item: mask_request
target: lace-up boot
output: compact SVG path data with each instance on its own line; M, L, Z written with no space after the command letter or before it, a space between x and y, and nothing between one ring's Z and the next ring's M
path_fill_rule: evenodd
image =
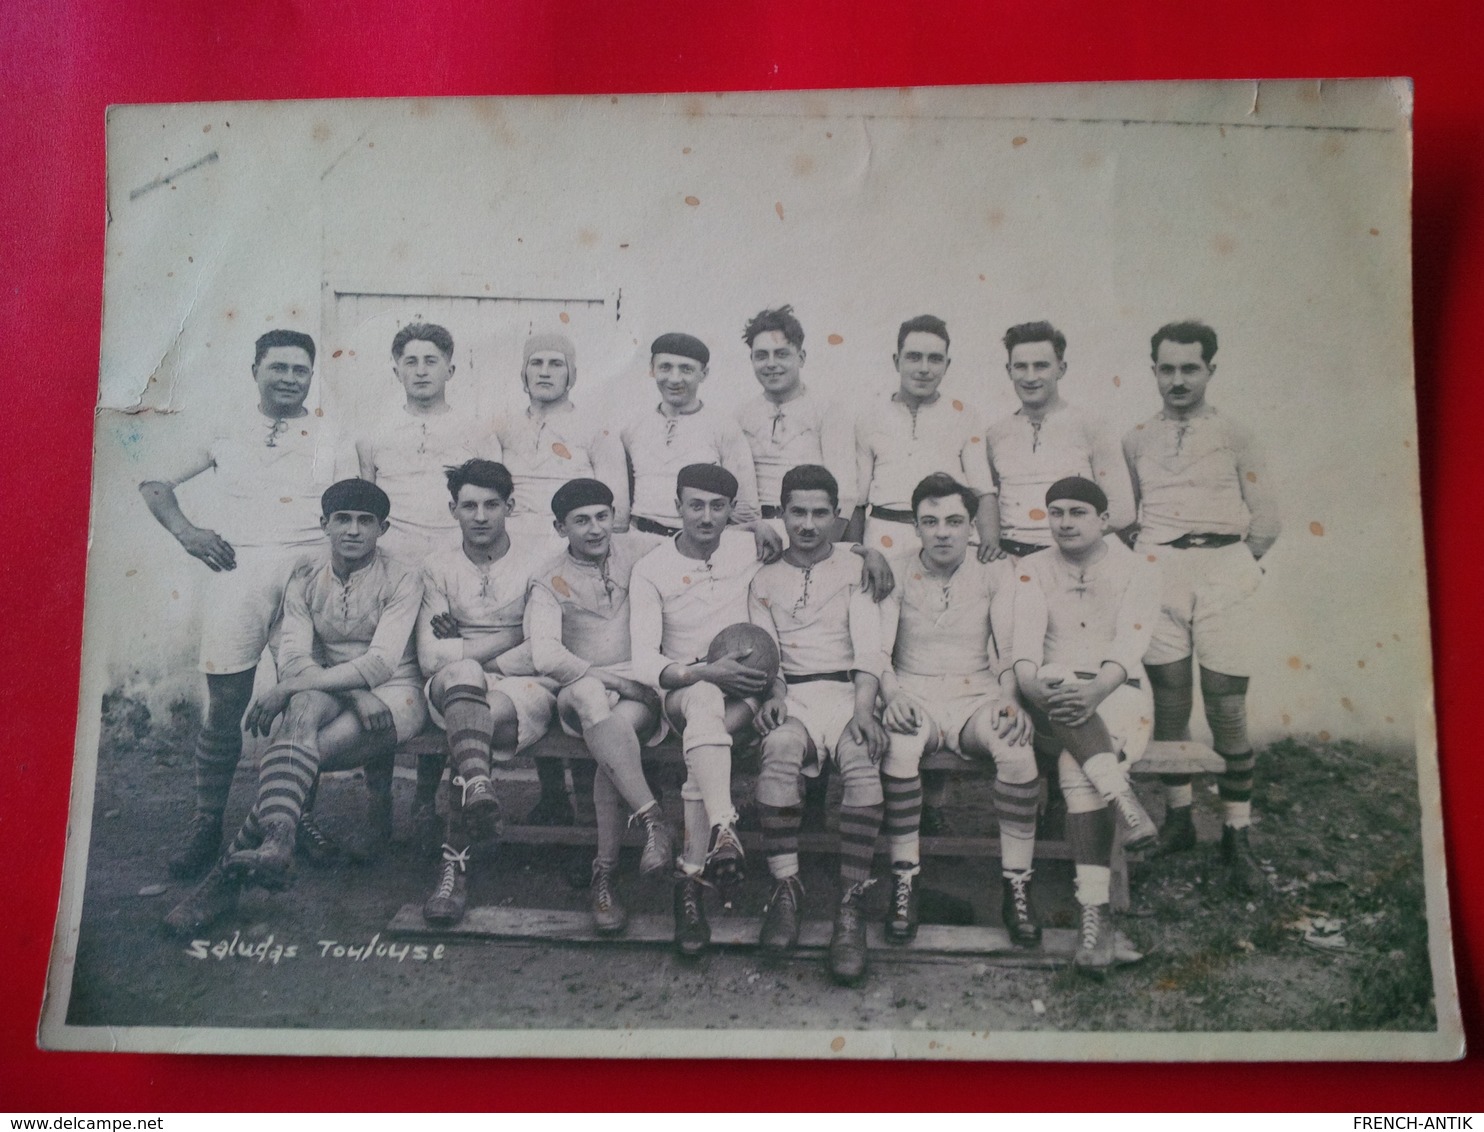
M1013 944L1018 947L1031 948L1039 945L1042 933L1041 928L1032 917L1031 906L1031 871L1010 873L1002 878L1002 920Z
M678 951L683 956L690 958L700 957L710 945L711 933L704 906L704 895L706 884L700 876L684 874L677 878L674 890L675 940Z
M865 923L862 906L864 894L875 881L866 881L847 888L837 907L828 953L829 970L836 983L849 986L857 985L864 979L867 965L867 949Z
M176 879L191 879L201 876L218 858L221 848L223 816L220 812L197 810L193 814L185 834L174 853L167 861L168 872Z
M1097 977L1105 975L1115 962L1114 932L1108 905L1081 905L1081 923L1074 965L1078 971Z
M590 904L594 918L595 931L603 935L613 935L621 933L627 925L627 913L619 901L616 890L612 868L595 859L592 865L592 872L590 888Z
M764 909L764 916L760 939L760 947L764 952L775 955L786 953L797 945L801 924L804 889L797 875L775 880L773 890Z
M908 944L915 938L918 929L920 893L916 881L920 867L910 864L898 863L893 866L893 889L885 923L884 933L887 942L894 944Z
M463 917L466 905L466 868L469 849L457 850L445 843L442 847L443 860L440 866L439 879L434 891L424 904L423 915L426 922L436 927L452 927L458 924Z

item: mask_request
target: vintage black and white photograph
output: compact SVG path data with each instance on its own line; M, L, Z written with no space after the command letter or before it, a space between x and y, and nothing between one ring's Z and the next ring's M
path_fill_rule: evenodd
M48 1048L390 1055L1178 1060L1449 1059L1463 1053L1444 879L1412 373L1409 84L1372 80L114 107L108 116L108 233L82 684L67 863L41 1038Z

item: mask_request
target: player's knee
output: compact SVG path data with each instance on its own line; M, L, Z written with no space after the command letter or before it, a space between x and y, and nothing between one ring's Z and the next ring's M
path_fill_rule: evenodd
M338 704L332 695L321 691L307 690L292 694L285 708L285 718L292 720L320 719L337 712Z
M916 734L907 735L889 732L889 746L881 765L881 773L894 778L912 778L918 774L921 759L927 748L928 728L923 726Z
M1249 683L1249 677L1230 675L1202 667L1200 671L1200 681L1203 698L1223 696L1245 696Z
M799 734L799 729L785 726L774 730L764 737L760 749L761 759L756 788L756 797L760 804L778 807L798 805L803 800L800 780L807 739Z
M1193 687L1193 675L1191 658L1187 657L1181 660L1163 664L1144 664L1151 686L1155 689L1185 689L1188 693Z
M1008 784L1026 784L1036 781L1040 775L1033 746L1029 743L1011 745L1001 741L993 751L997 778Z
M720 687L707 683L701 683L688 688L680 704L684 720L682 745L688 757L695 748L717 746L731 747L731 735L726 726L725 696Z
M574 683L562 689L557 698L558 708L565 714L576 717L584 729L607 718L611 712L607 690L597 678L585 675Z
M851 807L875 806L883 803L884 797L880 772L871 764L862 750L857 757L851 757L847 754L840 760L840 776L842 784L842 804Z

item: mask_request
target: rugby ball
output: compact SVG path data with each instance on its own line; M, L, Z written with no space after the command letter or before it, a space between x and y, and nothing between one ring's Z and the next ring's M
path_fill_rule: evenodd
M779 671L780 659L778 648L767 632L758 626L748 623L738 623L726 627L714 637L708 648L706 661L714 661L729 653L743 654L738 657L745 666L761 671L772 681Z

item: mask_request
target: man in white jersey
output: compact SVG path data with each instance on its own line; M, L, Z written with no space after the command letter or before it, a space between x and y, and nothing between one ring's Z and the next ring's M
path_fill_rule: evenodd
M554 554L563 549L561 540L554 536L549 504L554 493L570 480L587 478L603 481L614 494L614 525L622 532L629 524L628 476L619 429L597 419L597 414L579 409L570 398L578 373L575 345L563 334L534 334L524 342L521 381L529 404L501 417L497 426L497 435L515 485L514 508L506 527L521 541L548 540Z
M998 820L1002 870L1002 919L1015 945L1029 948L1039 942L1041 932L1032 913L1031 889L1036 816L1040 787L1029 716L1022 710L1009 657L1015 588L1009 562L1003 557L985 564L968 551L978 500L975 492L944 473L933 473L916 486L911 500L922 550L899 552L890 559L899 586L883 607L882 641L890 661L882 671L883 720L890 735L890 749L882 765L886 827L895 881L884 932L889 943L906 943L915 936L918 924L921 787L919 765L923 754L946 749L966 758L992 758L996 767L992 804Z
M992 423L986 433L988 456L997 494L985 500L1002 551L1019 558L1051 546L1052 540L1044 506L1045 489L1061 478L1078 474L1099 484L1109 498L1110 525L1120 532L1134 522L1133 492L1117 438L1090 415L1064 401L1058 387L1067 370L1065 335L1046 321L1013 325L1002 339L1008 354L1006 369L1021 406L1016 412Z
M152 514L188 553L213 571L205 593L199 665L207 680L207 716L194 745L195 803L188 830L168 862L172 876L196 878L215 860L221 847L223 816L242 746L241 721L251 697L257 665L280 620L284 590L295 567L309 554L321 553L325 538L319 524L321 493L334 482L336 437L321 415L306 408L315 359L315 345L310 336L291 330L271 330L256 341L252 371L257 397L255 410L226 415L215 423L199 445L184 447L157 478L140 483L140 491ZM196 525L182 512L174 489L209 470L220 495L211 519L216 530Z
M656 545L657 538L636 532L614 535L614 494L603 481L581 477L562 484L550 501L556 529L568 546L546 561L533 576L525 614L525 631L536 671L564 679L555 706L563 729L586 742L599 769L593 786L598 842L589 891L596 929L603 934L621 933L628 920L614 886L623 826L618 807L623 804L647 834L639 871L647 876L673 867L672 838L660 808L646 780L641 762L641 742L654 743L665 734L658 693L648 684L636 680L631 662L629 603L630 578L634 565Z
M544 334L529 336L524 344L521 380L529 404L501 417L496 432L516 489L506 528L519 543L541 547L549 556L561 553L565 542L553 532L549 505L553 495L564 483L577 478L597 478L613 491L615 528L626 531L629 523L628 471L618 428L590 411L581 412L569 397L578 375L575 346L566 335ZM523 822L528 825L572 825L575 817L566 792L564 763L554 759L537 759L536 765L541 787L539 801ZM589 793L590 765L573 764L574 786L580 793Z
M450 508L462 528L462 545L430 556L423 566L424 595L416 632L417 658L426 677L431 716L447 732L455 794L437 887L424 905L424 919L438 926L454 926L462 917L466 900L466 870L472 845L499 836L500 806L490 775L492 762L507 762L546 734L555 704L554 690L573 673L560 669L551 677L535 675L523 628L529 582L543 555L540 549L513 543L504 525L512 504L513 482L505 466L477 458L447 472Z
M501 459L500 441L473 414L448 404L445 389L455 374L453 338L447 328L431 323L412 323L398 330L391 343L392 370L405 395L403 400L355 444L361 477L382 486L392 501L392 526L382 544L387 553L419 565L430 552L454 548L460 541L459 527L448 510L446 470L474 458ZM436 795L446 759L440 754L419 756L412 819L414 845L435 856L443 835L436 811Z
M397 744L420 731L427 717L411 636L423 592L417 571L379 552L378 539L387 529L389 499L378 487L357 478L334 483L322 496L322 524L330 555L301 565L286 588L278 683L254 699L244 715L245 730L273 738L260 762L257 801L228 850L196 889L166 916L166 928L181 934L198 932L235 908L241 887L252 882L274 891L288 884L302 807L321 767L341 769L390 756ZM369 823L385 838L390 832L390 810L372 809Z
M904 322L899 329L893 362L898 374L898 388L886 399L875 401L857 415L856 434L858 506L849 531L856 537L864 537L865 546L884 551L918 549L910 500L914 488L928 474L944 471L967 485L981 498L995 491L984 447L984 422L975 407L943 396L939 390L950 365L948 329L941 319L925 314ZM997 551L987 512L976 519L982 561Z
M736 422L722 412L707 408L698 393L709 372L709 348L699 339L684 333L666 333L652 342L650 372L660 394L660 403L635 415L621 430L620 437L635 477L631 521L638 530L668 537L678 534L682 525L672 492L678 471L691 464L710 463L722 466L739 482L732 521L746 525L759 518L755 472L750 449Z
M869 887L876 841L885 808L878 765L887 747L887 735L874 715L881 663L880 616L862 582L857 560L831 540L839 521L838 486L828 468L801 464L784 474L780 494L790 544L781 559L758 570L749 587L749 615L778 643L783 684L757 713L757 728L764 735L757 789L767 863L775 884L765 912L760 942L764 952L783 953L797 944L804 891L799 877L798 836L802 818L802 776L815 777L825 761L834 761L844 788L839 812L840 876L829 955L830 972L837 982L852 986L866 975L867 947L861 904Z
M858 415L856 427L858 507L846 537L862 538L866 546L886 552L920 550L910 502L915 486L933 472L947 473L970 488L981 500L995 491L983 442L986 423L976 407L944 396L939 389L951 364L947 324L932 314L910 318L899 327L894 363L898 374L898 388L887 400L874 401ZM922 831L932 834L947 831L943 811L952 783L946 772L931 772L924 776L925 796L921 815ZM979 560L986 561L1000 553L992 525L993 507L981 507L975 517Z
M762 515L782 531L781 482L788 469L807 464L825 466L839 485L842 520L830 535L830 542L840 538L855 506L855 442L852 415L826 403L804 385L801 374L806 358L803 328L790 306L760 311L744 328L743 336L762 395L747 402L736 415L752 453Z
M1165 577L1162 609L1145 662L1153 688L1156 739L1186 740L1193 703L1192 653L1199 663L1202 698L1215 749L1227 764L1218 782L1223 814L1221 856L1235 890L1253 892L1264 882L1248 841L1255 754L1246 727L1246 695L1250 665L1248 648L1254 596L1264 572L1257 564L1279 538L1281 521L1266 466L1250 432L1206 401L1206 389L1215 372L1216 332L1201 322L1180 322L1164 326L1151 337L1152 368L1163 403L1162 411L1124 436L1123 448L1138 500L1139 520L1136 551L1159 560ZM1190 776L1165 777L1167 811L1159 848L1161 854L1187 850L1196 845Z
M694 464L681 469L676 478L677 509L685 522L681 535L656 547L632 569L629 592L632 658L634 676L662 694L667 720L680 732L689 774L682 790L685 824L684 848L675 892L676 942L683 955L697 956L709 946L710 932L703 905L704 873L726 888L741 881L744 854L735 827L737 815L731 794L731 755L733 736L750 727L761 696L770 689L766 674L743 663L746 653L731 652L711 661L702 659L721 628L748 621L747 590L767 547L730 528L738 482L728 470L715 464ZM883 560L867 560L874 592L888 593L891 583ZM754 532L772 529L758 519Z
M1158 832L1133 793L1119 754L1129 763L1141 757L1150 737L1152 707L1141 664L1159 608L1159 569L1107 533L1108 501L1100 486L1082 477L1069 477L1052 485L1044 496L1056 547L1020 560L1015 566L1014 671L1023 700L1037 725L1038 741L1056 755L1059 781L1067 808L1067 833L1074 855L1076 897L1081 908L1081 925L1074 963L1079 970L1099 976L1114 964L1114 933L1109 909L1114 817L1126 827L1128 849L1154 844Z
M448 404L445 389L455 375L453 337L443 326L418 322L399 329L391 343L393 371L406 397L355 445L361 477L382 487L392 501L392 526L382 544L385 552L418 564L429 552L453 548L459 542L459 527L449 514L445 470L475 457L498 461L501 457L500 441L470 412Z

